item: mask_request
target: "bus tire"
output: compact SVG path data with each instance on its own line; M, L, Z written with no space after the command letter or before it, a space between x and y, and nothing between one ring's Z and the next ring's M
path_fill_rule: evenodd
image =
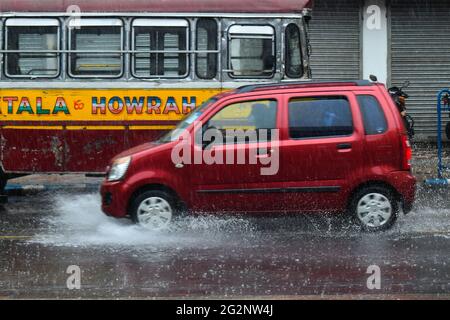
M2 195L4 194L6 185L8 180L6 175L0 167L0 195Z

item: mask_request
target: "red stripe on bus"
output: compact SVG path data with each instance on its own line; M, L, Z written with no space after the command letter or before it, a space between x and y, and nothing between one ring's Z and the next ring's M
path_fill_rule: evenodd
M24 121L1 121L0 126L39 126L173 126L179 123L179 121L175 121L153 120L144 121L139 120L121 121L57 121Z
M311 7L313 0L263 0L244 2L241 0L143 0L115 0L103 1L81 0L16 0L12 1L0 1L0 12L16 11L19 12L66 12L68 7L74 5L79 6L82 12L188 12L196 13L203 12L244 13L294 13L301 12L303 8Z

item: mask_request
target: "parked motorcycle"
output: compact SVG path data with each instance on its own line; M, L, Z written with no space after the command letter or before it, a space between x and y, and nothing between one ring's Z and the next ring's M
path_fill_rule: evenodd
M400 87L395 86L388 89L388 90L398 109L402 116L410 139L413 139L415 132L414 128L415 122L412 116L407 113L406 105L406 101L410 96L403 90L409 86L410 82L407 81Z
M410 140L412 140L415 134L414 126L415 124L413 117L407 114L406 107L406 100L410 96L403 90L410 85L410 81L405 81L405 83L400 87L395 86L388 89L388 91L397 107L404 121L407 132ZM378 78L374 75L370 75L370 80L373 82L378 82Z

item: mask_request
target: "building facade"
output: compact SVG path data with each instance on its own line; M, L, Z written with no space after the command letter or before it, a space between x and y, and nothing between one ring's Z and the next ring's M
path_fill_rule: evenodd
M367 79L371 73L376 75L380 81L390 86L395 85L400 86L408 79L411 84L406 91L411 96L407 103L409 113L415 118L417 139L422 140L431 140L436 138L436 126L437 122L436 109L438 91L444 88L450 88L450 1L430 0L315 0L310 28L312 55L312 70L314 79L327 79L346 80L360 78Z

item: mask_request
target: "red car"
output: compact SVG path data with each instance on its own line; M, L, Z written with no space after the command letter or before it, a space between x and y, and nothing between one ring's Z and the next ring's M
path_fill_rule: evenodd
M101 189L103 211L108 215L119 218L127 217L144 226L157 229L165 227L177 216L193 212L256 213L292 213L307 212L348 213L367 231L385 230L392 226L401 210L406 213L411 211L415 196L416 180L410 171L412 152L403 121L385 87L381 84L364 81L348 82L309 82L246 86L214 97L192 113L173 130L156 142L150 142L124 152L113 159Z

